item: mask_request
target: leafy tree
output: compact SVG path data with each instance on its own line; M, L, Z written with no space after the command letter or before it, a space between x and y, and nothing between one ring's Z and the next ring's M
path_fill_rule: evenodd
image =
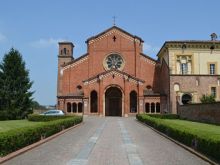
M33 109L43 110L47 110L47 108L45 106L41 105L36 101L33 101L32 104Z
M216 102L215 97L212 95L203 95L200 99L201 102L204 103L212 103Z
M33 83L33 82L30 81L29 76L29 72L25 67L25 63L22 58L21 54L16 50L12 48L3 58L3 62L0 65L0 118L13 119L21 119L27 116L27 114L31 113L32 111L32 98L33 92L29 91Z

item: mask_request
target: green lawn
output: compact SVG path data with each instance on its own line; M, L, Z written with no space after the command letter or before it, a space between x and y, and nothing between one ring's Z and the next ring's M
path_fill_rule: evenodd
M143 114L141 115L136 115L137 119L151 126L167 135L176 140L190 147L192 147L198 151L204 154L205 154L216 161L220 163L220 126L218 125L208 124L184 120L174 119L163 119L159 118L162 116L153 117L149 117L151 116ZM162 115L163 118L167 117L164 115Z
M165 125L169 125L171 127L180 129L185 131L189 131L199 136L207 138L207 139L220 140L220 126L215 125L211 124L207 124L203 123L188 121L184 120L172 119L160 119Z
M197 136L198 137L202 137L206 139L212 139L210 140L220 141L220 127L219 125L209 124L197 122L190 121L177 119L163 119L147 116L149 115L139 115L148 120L153 121L156 123L179 130L190 133Z
M33 122L26 120L10 120L6 121L0 121L0 133L6 131L13 129L20 128L28 126L32 126L41 124L43 122Z

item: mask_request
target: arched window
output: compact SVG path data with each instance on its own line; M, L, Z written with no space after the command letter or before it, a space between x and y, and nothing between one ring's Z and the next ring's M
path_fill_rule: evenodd
M182 97L182 103L185 104L189 104L192 100L192 96L189 94L183 94Z
M75 103L72 104L72 109L73 113L76 113L77 111L77 104Z
M71 103L68 102L67 105L67 112L70 113L71 113Z
M184 56L177 56L176 67L177 74L191 74L192 70L192 56L188 56L182 55Z
M80 101L80 103L78 103L78 113L82 113L83 109L83 105Z
M90 95L90 112L93 113L97 113L98 111L98 97L97 92L93 90Z
M77 85L76 90L77 88L77 94L80 95L84 95L84 93L81 85Z
M67 53L67 49L66 48L63 49L64 51L65 56Z
M177 83L175 83L174 86L174 91L177 92L180 90L180 85Z
M155 103L151 103L151 113L155 113Z
M130 112L132 113L136 113L137 111L137 95L136 91L132 91L131 93L130 91Z
M146 113L150 113L150 103L145 103L145 111Z
M160 113L160 103L157 102L156 105L156 113Z

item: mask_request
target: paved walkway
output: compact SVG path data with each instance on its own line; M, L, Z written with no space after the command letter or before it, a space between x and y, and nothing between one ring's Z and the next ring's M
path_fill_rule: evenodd
M60 136L38 147L4 163L4 165L82 165L86 164L91 165L162 165L197 165L209 164L167 139L159 135L155 132L147 127L140 124L133 117L129 118L111 117L85 117L85 124L81 125L81 126L71 130Z

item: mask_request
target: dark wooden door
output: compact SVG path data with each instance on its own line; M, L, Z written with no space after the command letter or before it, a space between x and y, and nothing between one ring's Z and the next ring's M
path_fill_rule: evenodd
M121 98L109 98L109 116L121 116Z
M108 89L105 94L105 115L108 116L122 116L122 93L119 88L114 87L112 87Z

